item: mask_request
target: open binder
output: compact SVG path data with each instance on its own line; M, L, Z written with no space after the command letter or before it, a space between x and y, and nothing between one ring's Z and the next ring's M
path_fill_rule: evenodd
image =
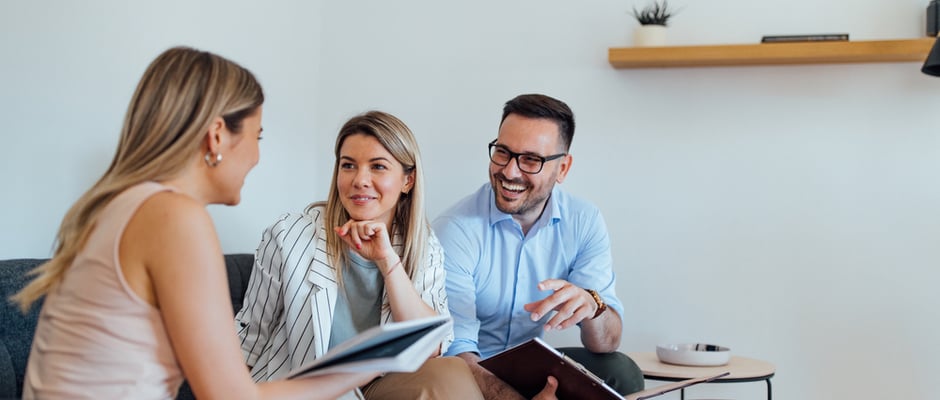
M560 400L644 400L700 383L708 382L729 375L728 371L718 375L695 378L663 385L626 396L622 396L583 366L552 347L539 338L534 338L479 362L479 364L510 385L524 397L531 398L543 389L549 375L555 377L559 383L555 396Z
M438 350L441 343L452 330L452 319L448 316L436 316L414 320L389 323L370 328L331 349L325 354L293 371L288 375L288 379L300 377L343 372L414 372L433 354Z

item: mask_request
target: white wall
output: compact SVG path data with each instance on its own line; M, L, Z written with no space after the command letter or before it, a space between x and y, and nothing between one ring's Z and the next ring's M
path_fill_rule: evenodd
M543 92L563 99L575 110L578 126L572 150L576 162L564 188L599 204L609 224L622 299L627 305L622 351L652 351L658 342L704 341L731 346L735 354L770 360L778 367L773 393L780 399L933 398L931 381L940 371L940 350L931 342L940 335L940 297L934 287L940 280L940 132L935 128L940 96L940 80L921 74L917 63L615 70L606 61L607 47L629 45L632 1L527 0L462 3L363 0L340 2L277 1L261 6L248 2L171 3L159 7L100 0L92 7L65 1L4 3L0 9L0 118L4 123L0 178L5 196L0 201L0 257L47 257L55 227L68 205L100 174L110 158L126 102L145 64L169 44L187 43L226 55L256 72L267 90L261 164L249 177L242 206L213 209L226 252L252 252L262 229L273 217L325 195L334 134L346 117L376 107L398 115L414 129L424 152L431 216L486 181L485 144L495 136L502 103L521 92ZM754 43L764 34L848 32L854 40L921 37L926 1L715 0L710 2L676 1L682 8L669 33L675 44ZM762 399L762 383L697 387L690 395ZM552 335L558 344L573 343L576 334Z
M266 140L262 142L263 161L248 178L240 208L211 207L226 250L252 252L262 230L277 214L295 206L297 198L312 197L318 174L313 161L319 72L320 20L319 2L279 1L262 6L253 1L196 2L182 1L149 2L97 1L12 1L0 3L0 117L3 123L0 151L0 186L3 192L0 214L0 257L48 257L59 222L70 205L103 173L112 158L127 104L140 77L149 62L164 49L180 44L210 50L239 62L256 74L266 90L264 129ZM313 172L309 177L287 173L296 170Z

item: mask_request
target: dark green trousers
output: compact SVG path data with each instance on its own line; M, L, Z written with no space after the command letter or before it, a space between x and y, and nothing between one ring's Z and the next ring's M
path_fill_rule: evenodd
M584 348L572 347L565 347L558 350L582 365L600 378L604 380L606 384L621 394L625 395L644 390L644 380L642 372L635 362L624 354L619 352L605 353L594 353Z

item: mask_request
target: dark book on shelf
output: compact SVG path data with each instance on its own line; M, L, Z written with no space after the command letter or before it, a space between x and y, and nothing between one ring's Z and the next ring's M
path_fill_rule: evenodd
M831 33L829 34L817 34L795 35L767 35L763 36L761 42L764 43L777 43L800 42L832 41L849 41L849 34L843 33Z

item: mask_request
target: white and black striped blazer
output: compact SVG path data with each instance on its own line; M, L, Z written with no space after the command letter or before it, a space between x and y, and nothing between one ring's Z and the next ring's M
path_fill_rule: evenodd
M335 266L330 265L326 252L325 227L323 223L323 206L309 208L304 214L284 214L272 225L265 230L257 251L242 309L237 313L235 323L242 350L253 379L258 382L283 378L292 370L325 353L328 349L334 309L338 293ZM423 300L440 315L449 315L445 285L442 248L432 231L428 245L428 261L416 267L413 284ZM387 294L383 292L381 323L393 321ZM402 239L397 234L393 241L393 247L400 252ZM452 332L442 345L442 353L453 340Z

